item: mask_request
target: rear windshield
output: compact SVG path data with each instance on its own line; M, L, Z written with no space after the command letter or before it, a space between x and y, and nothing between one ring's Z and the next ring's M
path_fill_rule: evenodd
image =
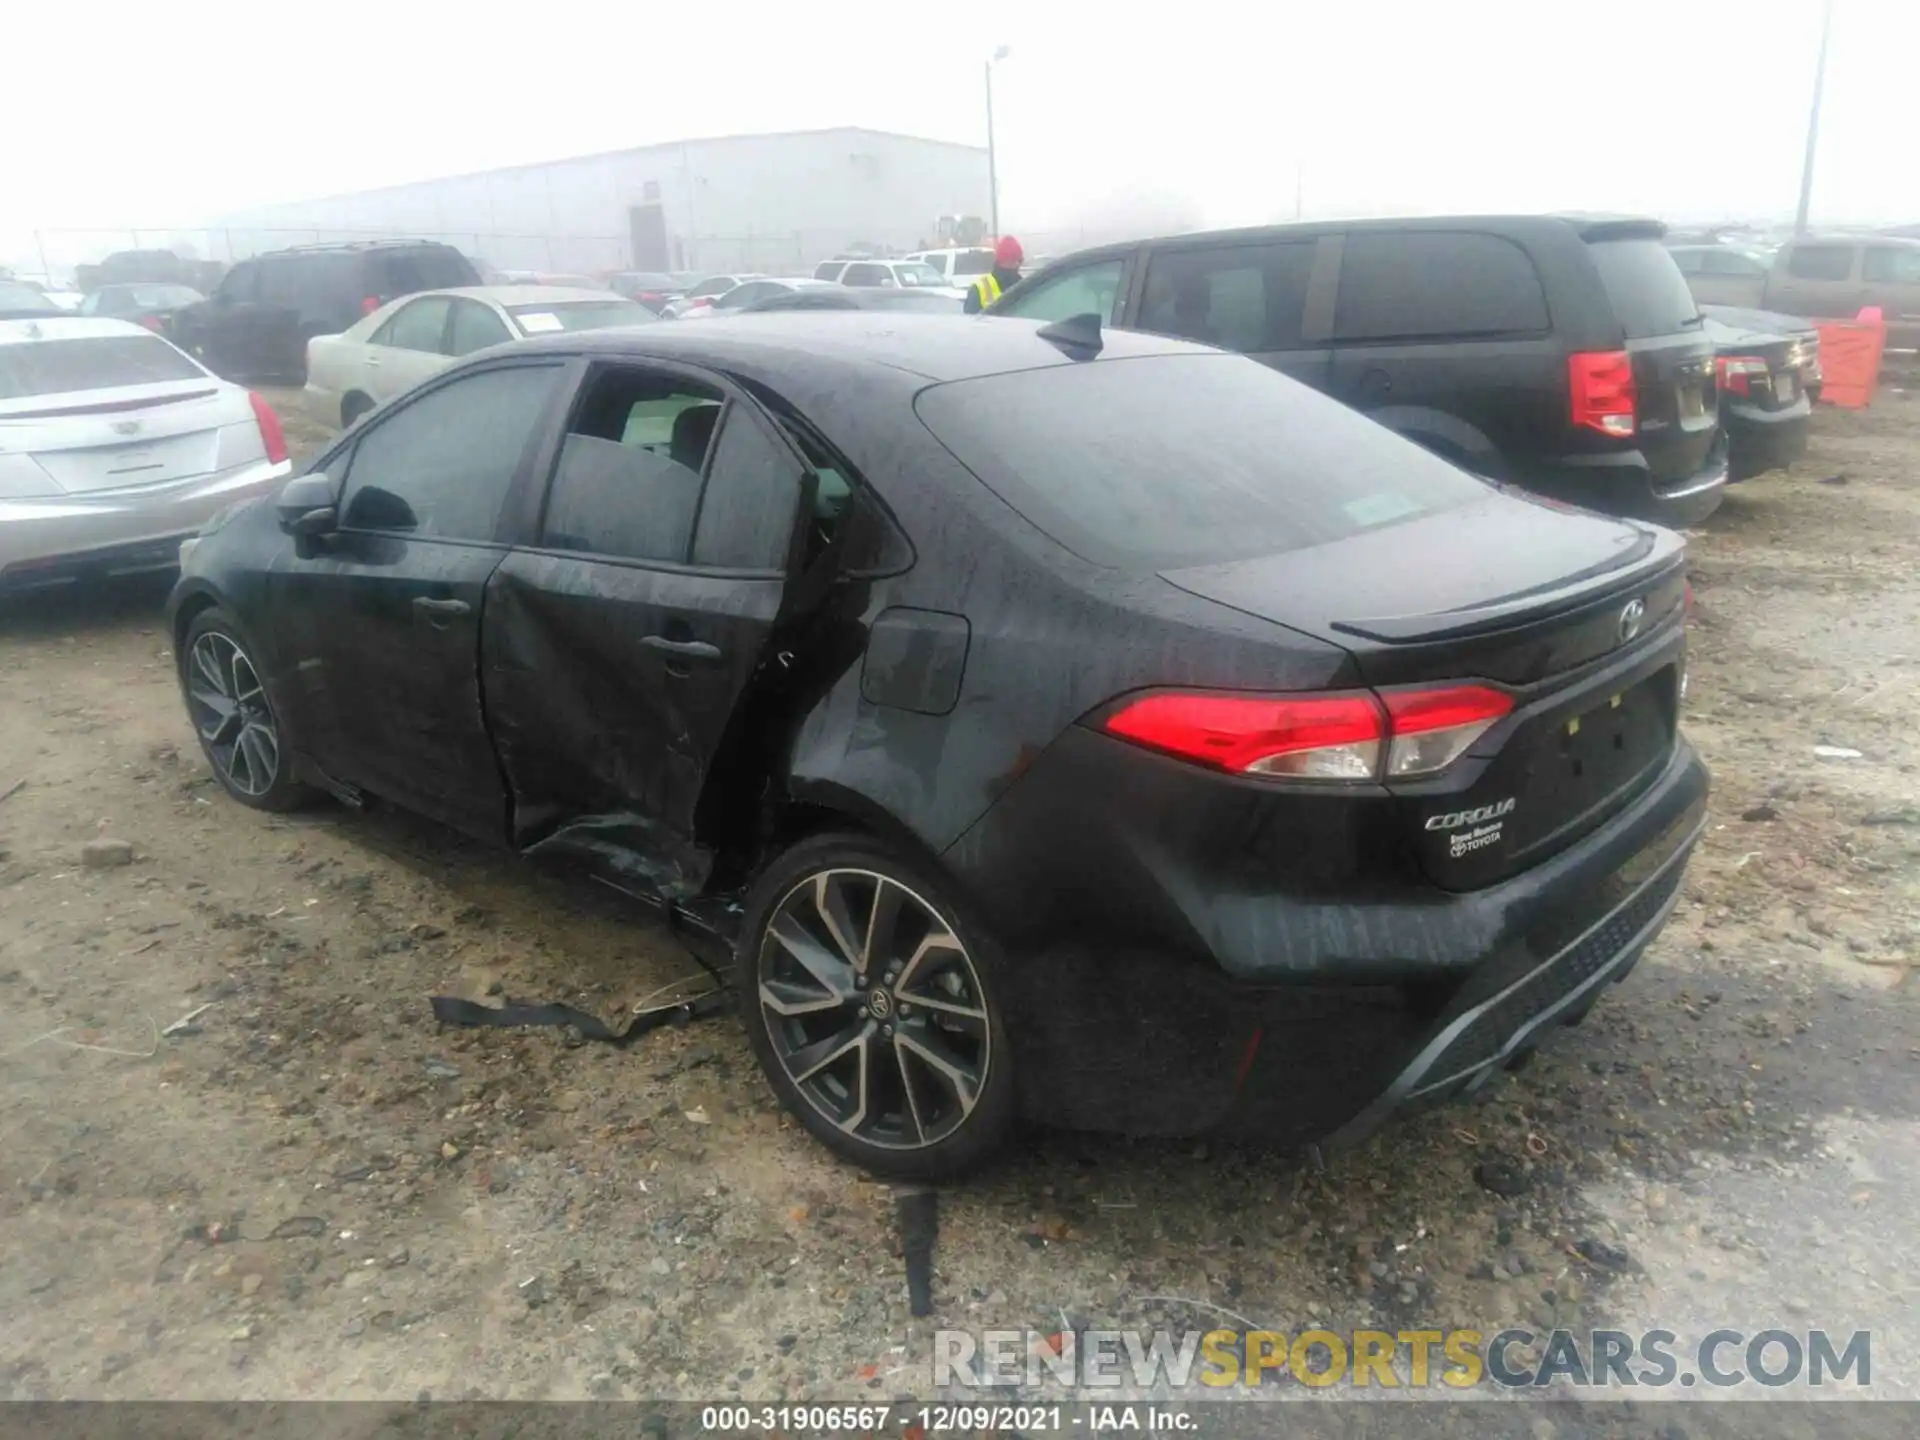
M644 306L632 301L614 299L607 301L526 305L507 308L526 334L553 333L560 331L582 331L617 326L657 322L658 317Z
M1627 339L1637 339L1674 334L1684 329L1695 328L1700 324L1695 302L1680 269L1667 248L1655 239L1625 239L1594 242L1588 247Z
M201 378L206 374L187 356L159 338L135 335L36 341L0 345L0 400Z
M1371 421L1258 363L1238 356L1194 354L1086 362L948 383L921 392L915 404L923 423L1001 499L1057 542L1087 561L1112 568L1151 571L1222 562L1330 544L1361 532L1472 503L1486 495L1485 485Z

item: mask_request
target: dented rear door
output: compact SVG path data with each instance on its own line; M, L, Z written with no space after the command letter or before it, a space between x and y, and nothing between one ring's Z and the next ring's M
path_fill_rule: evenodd
M696 812L741 700L762 671L782 603L803 464L756 406L727 397L689 506L647 507L643 490L688 480L662 469L663 449L628 455L570 432L558 460L538 543L515 547L489 581L482 638L484 684L489 723L509 789L514 844L533 856L566 856L625 886L671 899L694 894L705 881L710 861L697 833ZM590 504L561 491L597 466L600 472ZM685 523L688 535L650 544L647 528ZM672 560L620 552L672 551ZM589 458L570 461L565 446L580 448Z

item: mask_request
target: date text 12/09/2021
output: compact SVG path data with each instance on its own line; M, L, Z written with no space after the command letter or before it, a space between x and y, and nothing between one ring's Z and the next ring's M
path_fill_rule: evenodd
M906 1440L924 1440L927 1436L989 1432L1034 1433L1076 1430L1096 1433L1133 1431L1170 1434L1196 1430L1198 1421L1178 1407L1143 1404L1029 1405L945 1404L917 1406L840 1405L708 1406L701 1411L701 1430L716 1433L810 1433L876 1437L897 1435Z

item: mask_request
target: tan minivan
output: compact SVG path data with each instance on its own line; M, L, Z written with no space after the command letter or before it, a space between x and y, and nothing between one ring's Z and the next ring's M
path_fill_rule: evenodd
M1888 346L1901 349L1920 348L1920 241L1883 237L1806 237L1790 241L1776 255L1767 280L1761 308L1786 314L1824 318L1851 318L1866 306L1879 306L1889 327Z

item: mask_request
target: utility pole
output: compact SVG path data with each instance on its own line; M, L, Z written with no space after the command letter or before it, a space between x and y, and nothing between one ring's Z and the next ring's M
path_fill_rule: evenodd
M993 113L993 67L995 62L1007 58L1010 53L1010 46L1000 44L985 63L985 90L990 202L990 234L997 239L999 234L997 187L997 165L995 131Z
M1823 0L1820 42L1813 94L1807 129L1806 145L1795 226L1796 235L1807 232L1828 46L1834 5L1833 0Z

